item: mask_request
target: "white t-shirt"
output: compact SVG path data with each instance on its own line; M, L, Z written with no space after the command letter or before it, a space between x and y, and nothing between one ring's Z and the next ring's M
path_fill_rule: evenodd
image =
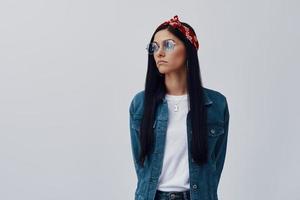
M185 191L190 188L189 183L189 176L188 153L187 134L186 119L189 108L188 101L188 94L182 95L172 95L166 94L165 98L166 98L168 104L169 118L167 130L166 135L166 140L163 161L163 165L161 173L159 178L158 185L158 190L165 191ZM174 104L178 102L178 107L179 107L177 111L174 111Z

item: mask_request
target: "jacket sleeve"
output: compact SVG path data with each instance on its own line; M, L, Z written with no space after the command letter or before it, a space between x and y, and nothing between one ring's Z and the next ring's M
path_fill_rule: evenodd
M216 154L216 170L217 186L218 186L221 175L223 168L225 160L226 154L228 137L229 119L230 118L229 113L228 104L226 99L225 97L225 101L224 120L224 134L220 135L220 137L217 142L215 149Z
M129 122L130 136L131 148L132 156L136 173L137 177L138 176L138 172L140 168L139 163L138 165L139 151L140 153L139 139L137 130L135 130L132 126L132 125L134 122L133 116L134 114L134 99L133 99L130 104L129 111L129 115L130 117Z

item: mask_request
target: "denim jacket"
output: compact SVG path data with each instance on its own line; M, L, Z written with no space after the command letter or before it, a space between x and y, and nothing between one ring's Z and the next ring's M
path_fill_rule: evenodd
M226 152L228 134L229 112L226 97L219 92L208 88L204 88L204 94L205 106L207 106L207 115L209 158L208 162L204 165L200 166L193 161L191 154L191 133L192 135L190 116L190 111L188 112L186 120L187 126L188 150L189 177L190 185L190 200L218 200L217 190L222 171L224 164ZM155 138L154 151L145 161L145 165L143 168L137 161L140 149L138 136L140 132L139 129L143 112L144 89L135 94L130 104L129 109L130 120L129 120L131 147L135 170L137 177L137 183L135 191L135 200L154 200L155 194L158 187L158 180L162 169L164 150L168 120L168 108L167 101L164 96L162 103L158 106L153 126Z

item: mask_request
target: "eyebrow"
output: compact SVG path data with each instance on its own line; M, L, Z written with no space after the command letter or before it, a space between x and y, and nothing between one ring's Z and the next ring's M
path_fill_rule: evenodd
M163 40L161 41L170 40L171 40L175 42L175 40L171 38L168 38ZM156 41L152 41L157 43L159 42Z

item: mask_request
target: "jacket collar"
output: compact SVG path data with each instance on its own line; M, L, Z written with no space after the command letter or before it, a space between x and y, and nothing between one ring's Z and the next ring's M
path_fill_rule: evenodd
M210 98L206 90L207 89L203 89L204 97L204 103L205 105L209 105L213 103L213 102ZM163 98L163 102L165 103L166 102L166 98L164 96Z

